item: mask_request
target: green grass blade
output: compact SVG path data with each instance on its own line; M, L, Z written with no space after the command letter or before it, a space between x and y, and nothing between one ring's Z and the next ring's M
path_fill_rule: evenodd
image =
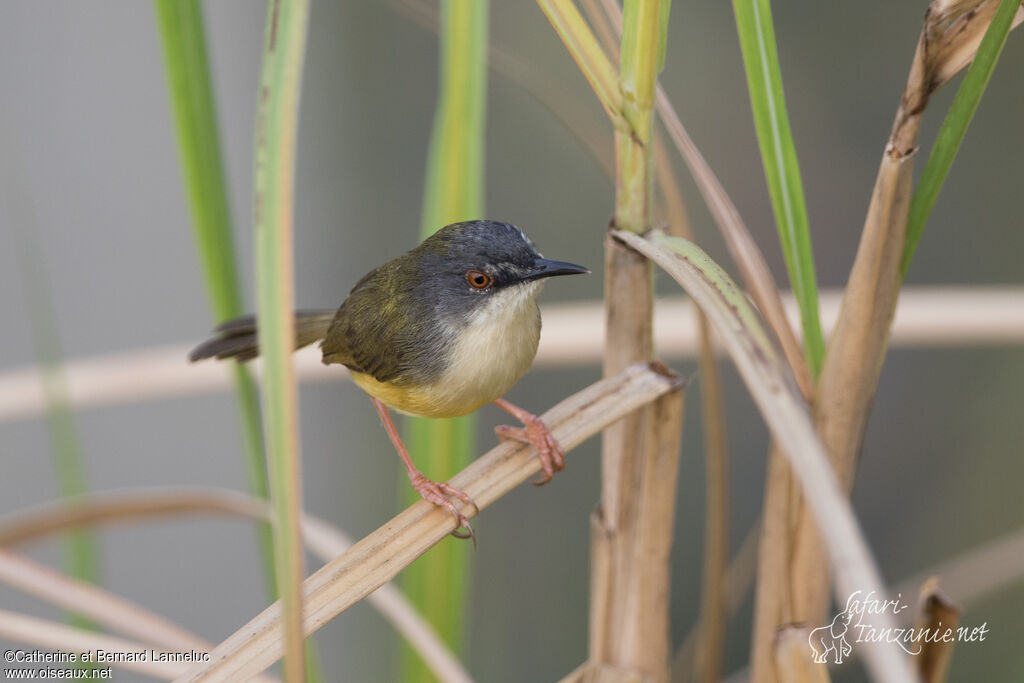
M440 91L429 150L421 233L424 238L448 223L483 217L483 170L488 41L488 3L483 0L443 0L441 7L441 44ZM467 542L452 539L441 544L408 568L404 574L403 583L409 597L455 652L459 653L465 628L465 609L469 580L468 561L472 546ZM475 418L467 417L442 420L412 419L407 431L410 454L429 478L445 480L466 466L473 457ZM402 680L409 682L432 681L433 677L417 654L403 645ZM401 484L408 500L417 500L403 471Z
M243 307L225 176L223 168L214 97L211 85L201 9L197 0L155 0L154 5L164 51L164 60L170 100L173 112L182 174L192 220L193 232L202 265L214 321L219 323L241 315ZM249 489L256 497L267 498L267 477L258 396L250 373L242 365L235 365L233 377L240 415ZM258 529L271 598L276 599L272 540L269 523Z
M215 102L211 80L201 8L197 0L155 0L154 5L162 40L169 93L174 116L180 161L194 232L215 322L221 322L244 313L226 181L221 154ZM232 373L239 413L248 486L253 495L267 499L268 483L258 392L251 374L243 365L235 364ZM260 524L258 532L270 600L277 599L276 573L271 525ZM307 650L307 680L320 680L318 661L310 641Z
M263 400L269 478L274 524L274 542L278 587L283 617L285 647L284 674L287 682L301 681L304 675L301 584L304 577L304 559L299 524L301 496L297 390L291 355L294 349L294 285L292 239L294 172L300 87L310 6L306 0L272 0L268 5L255 140L254 199L259 342L264 361Z
M805 354L811 372L815 377L820 370L824 353L824 341L820 323L817 286L807 211L797 157L788 119L769 0L734 0L733 4L746 73L756 131L776 222L791 284L801 313Z
M19 191L11 200L17 209L12 217L15 247L29 318L31 339L42 371L44 391L47 405L47 420L60 496L67 498L88 494L86 471L73 414L68 401L66 380L63 371L63 355L59 340L59 331L43 254L35 232L32 210L27 206L20 206L28 195ZM99 571L98 553L93 534L87 531L72 531L67 534L62 550L64 571L70 576L91 583L98 583ZM90 620L71 614L68 619L71 624L81 628L96 628Z
M901 264L901 273L904 278L929 216L993 72L1011 29L1013 18L1022 0L1002 0L942 124L924 169L913 194L909 211L905 246Z

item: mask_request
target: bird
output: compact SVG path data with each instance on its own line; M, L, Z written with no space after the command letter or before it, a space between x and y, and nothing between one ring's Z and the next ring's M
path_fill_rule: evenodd
M541 318L536 298L548 277L590 273L587 268L571 263L545 259L525 232L508 222L477 220L448 224L405 253L362 276L337 310L298 310L295 315L295 350L320 341L323 364L341 364L349 370L354 383L368 395L406 469L413 489L424 499L451 512L458 523L452 535L477 541L471 525L452 499L477 507L469 495L446 482L429 480L414 464L395 427L389 408L404 414L434 419L467 415L491 402L523 423L523 427L496 426L498 438L533 444L544 470L535 484L545 484L564 467L564 451L545 424L535 415L501 397L529 370L540 342ZM214 336L193 349L188 358L193 362L209 358L249 361L259 355L257 320L251 315L227 321L216 328Z

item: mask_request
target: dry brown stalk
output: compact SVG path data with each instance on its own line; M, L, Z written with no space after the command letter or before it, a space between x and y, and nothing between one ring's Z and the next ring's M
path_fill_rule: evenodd
M830 679L826 665L814 662L808 644L809 628L790 625L782 628L777 633L774 651L775 663L780 678L788 683L829 683Z
M612 529L600 509L592 515L591 534L593 566L592 578L591 661L598 663L598 670L617 660L624 663L614 667L628 673L629 681L638 676L653 681L667 681L667 666L670 649L668 608L670 579L669 562L675 506L675 488L683 411L682 392L673 392L636 414L648 422L636 425L637 432L652 441L644 445L650 457L637 458L630 474L635 478L618 490L631 490L632 498L621 501L618 530ZM605 679L592 671L585 678L589 681Z
M989 21L976 21L995 0L953 3L936 0L928 11L890 136L883 154L854 264L847 284L839 317L828 346L814 401L815 423L844 492L850 489L868 415L880 375L901 284L900 265L905 239L907 217L912 191L912 173L920 121L932 93L951 76L951 68L964 66L972 56ZM765 500L764 529L756 600L752 655L752 680L758 683L779 681L772 667L776 627L789 622L817 623L823 618L828 601L829 578L822 540L794 482L793 475L777 446L772 449Z
M405 510L308 578L303 585L305 612L304 628L307 635L317 630L335 616L391 579L426 550L446 538L454 528L455 521L451 514L425 501L420 501ZM617 376L605 379L564 400L541 417L567 451L633 411L668 393L682 389L680 379L648 364L635 364ZM283 652L279 604L275 603L214 649L211 662L190 672L184 680L199 681L241 680L261 671L278 659ZM515 443L503 443L482 456L449 481L470 495L481 510L540 471L540 464L531 447ZM471 518L476 511L466 505L461 512Z
M836 574L836 590L839 595L847 596L858 590L879 595L886 595L880 574L849 504L830 465L824 448L812 424L805 402L787 372L785 364L773 348L769 334L741 291L723 270L695 245L678 238L653 233L647 238L623 231L614 231L613 235L655 262L676 280L705 312L714 325L768 426L773 438L779 442L795 473L795 482L806 497L815 522L825 533L830 566ZM865 643L865 662L872 675L879 680L909 682L915 680L910 665L899 651L882 643ZM879 628L895 627L891 616L878 615L887 622Z
M700 629L700 653L697 659L696 680L713 683L720 679L728 609L725 585L725 576L729 545L728 522L728 490L725 410L721 376L717 364L710 325L706 315L698 307L696 316L699 342L698 366L706 481L705 528L702 576ZM654 152L655 171L668 219L669 233L693 241L693 233L678 181L662 136L656 134Z
M746 288L778 339L788 363L804 396L809 399L813 393L813 382L796 335L785 314L780 294L762 253L754 241L735 206L683 126L664 90L659 86L657 92L657 110L670 136L690 170L710 212L726 242L727 247L739 270Z
M955 630L959 622L960 610L939 591L938 579L932 577L922 587L920 596L921 608L915 628L918 633L940 634L949 629ZM921 650L916 659L923 683L943 683L946 679L956 640L947 642L943 639L924 638L921 644Z
M602 502L592 516L592 558L589 666L585 680L601 680L609 668L658 681L667 681L670 645L668 629L669 551L671 547L677 465L682 427L682 399L664 398L605 431L602 442ZM616 88L621 94L614 111L608 111L614 124L616 159L616 196L613 227L642 234L650 228L653 198L653 95L657 72L661 0L632 0L632 34L623 42ZM603 375L613 376L631 364L653 358L653 285L651 264L642 256L608 238L605 242L605 337Z

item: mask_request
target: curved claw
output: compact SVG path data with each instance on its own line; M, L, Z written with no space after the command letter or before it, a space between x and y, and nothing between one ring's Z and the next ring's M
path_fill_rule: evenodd
M476 538L475 533L467 518L454 504L450 498L453 497L473 507L473 516L478 515L480 511L474 500L463 491L450 485L446 482L435 482L427 478L418 471L412 479L412 486L423 499L439 507L443 507L449 510L456 519L457 527L450 535L462 539L472 539L474 548L476 550ZM466 529L461 533L459 529Z
M495 432L501 440L513 440L532 445L536 449L543 471L539 478L532 483L537 486L541 486L551 481L555 473L564 469L565 465L564 452L560 445L550 432L545 424L537 417L531 414L527 414L519 418L524 422L524 427L520 428L504 425L496 427Z

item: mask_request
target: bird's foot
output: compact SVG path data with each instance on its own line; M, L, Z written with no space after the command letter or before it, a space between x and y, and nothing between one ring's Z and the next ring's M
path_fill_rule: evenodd
M543 472L539 479L533 482L537 486L543 485L551 481L555 473L564 469L565 465L564 451L541 419L519 408L519 413L511 413L524 423L524 427L520 428L503 425L495 428L496 433L501 440L513 440L532 445L536 450L542 466Z
M472 539L474 548L476 548L476 539L474 531L468 520L450 499L454 498L474 508L474 516L479 514L479 508L470 496L463 491L445 482L435 482L427 478L421 472L410 473L412 488L425 500L450 511L459 524L451 535L463 539ZM459 529L466 529L460 533Z

